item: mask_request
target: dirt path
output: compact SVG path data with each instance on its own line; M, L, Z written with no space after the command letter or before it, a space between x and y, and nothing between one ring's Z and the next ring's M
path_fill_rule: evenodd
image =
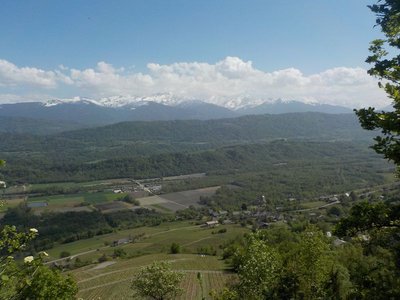
M140 268L149 265L145 265L141 266L136 266L125 268L107 272L93 276L89 278L81 280L77 282L78 284L81 283L90 281L94 279L109 275L126 271ZM170 260L166 260L164 261L169 262L173 263L174 262L187 260L190 258L183 258L181 259ZM87 271L94 270L92 269L91 269Z
M103 269L107 267L116 263L116 261L107 261L102 263L101 263L94 267L95 268L89 269L92 270L96 270Z
M191 242L183 245L181 246L188 246L204 240L209 239L214 237L212 236L208 237L202 238L201 239L194 241Z

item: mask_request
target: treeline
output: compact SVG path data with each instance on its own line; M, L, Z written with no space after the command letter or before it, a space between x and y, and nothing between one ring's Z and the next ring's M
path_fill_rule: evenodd
M10 158L6 166L1 171L4 177L10 182L50 182L73 181L85 181L101 179L126 177L143 178L159 177L194 173L236 170L241 172L267 170L273 172L278 169L303 169L307 172L308 168L320 174L335 169L335 164L343 165L342 172L354 174L351 176L364 176L355 173L360 170L364 171L367 166L376 168L387 168L388 165L370 150L365 150L364 145L346 142L315 142L278 140L270 143L229 146L211 150L191 152L166 153L146 156L122 157L85 163L50 160L43 157L37 159L21 158Z
M163 151L194 150L220 146L226 144L263 141L280 138L311 139L318 140L347 139L368 139L371 135L361 129L354 115L350 114L338 115L333 115L317 113L293 113L295 114L247 116L231 119L200 121L193 120L185 121L125 122L107 126L66 132L53 135L39 136L28 134L22 134L0 133L0 155L9 155L11 151L13 156L22 156L32 158L40 156L61 159L78 161L108 158L114 152L118 157L123 154L138 155L146 153L153 154L163 145Z
M285 226L277 226L248 235L242 240L237 239L225 244L223 256L238 274L239 281L229 286L219 295L215 295L214 299L228 300L243 299L399 299L400 295L400 234L399 220L400 216L400 207L398 197L390 202L380 202L371 204L367 202L360 203L351 208L349 217L341 220L332 234L336 234L343 239L324 233L314 225L309 225L299 231L297 227Z
M261 196L264 195L269 205L269 210L274 210L278 206L285 210L285 205L292 205L299 204L305 200L309 201L313 199L317 199L322 196L344 193L363 188L369 185L377 185L385 183L385 176L376 171L382 167L381 163L371 164L372 163L365 164L355 161L332 161L330 162L314 162L294 163L284 166L276 167L263 171L238 174L230 183L241 188L235 188L223 187L218 190L215 195L208 197L202 197L201 203L210 207L215 210L239 210L243 204L250 205L260 205ZM287 202L289 198L296 199L291 203Z
M27 134L16 135L10 134L0 134L0 151L16 150L23 148L38 151L49 151L48 146L55 147L59 145L82 148L112 146L122 146L128 143L146 142L181 143L194 143L205 142L210 143L254 141L282 138L321 139L367 139L372 135L362 130L359 125L355 116L351 114L336 115L317 113L294 113L290 114L246 116L232 119L209 120L205 121L195 120L160 121L144 122L124 122L106 126L65 132L49 136L31 136Z
M163 141L186 142L209 142L232 141L253 141L263 139L288 138L331 138L339 138L343 139L368 137L370 135L362 130L354 114L341 114L337 115L317 113L293 113L291 114L269 115L255 115L229 119L209 120L204 121L194 120L161 121L145 122L126 122L90 129L85 129L61 133L57 137L89 142L100 145L109 143L111 141Z
M55 243L67 243L82 239L86 239L98 235L109 233L117 229L131 228L142 226L151 226L158 225L168 217L151 210L145 209L128 210L104 214L97 211L89 212L72 212L60 213L50 212L39 215L34 214L32 209L27 207L23 203L17 207L8 209L7 213L0 221L0 226L9 225L14 225L21 231L29 231L30 228L37 228L40 234L33 242L32 247L37 251L52 248Z

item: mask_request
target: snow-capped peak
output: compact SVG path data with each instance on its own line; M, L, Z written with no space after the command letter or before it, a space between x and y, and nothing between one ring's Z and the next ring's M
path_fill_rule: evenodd
M190 99L179 97L174 95L170 93L163 93L161 94L156 94L145 96L117 96L105 97L98 100L99 104L100 102L102 106L111 107L136 106L139 104L149 102L153 102L170 106L175 106L183 102L190 100Z
M188 105L195 103L204 102L224 107L233 110L239 110L245 108L253 108L265 103L267 104L280 103L290 103L290 100L276 99L262 97L256 98L248 96L232 97L212 97L203 101L196 98L181 97L171 93L159 93L145 96L132 96L128 95L122 96L115 96L105 97L97 99L93 99L79 96L67 99L51 99L43 103L44 106L49 107L67 103L71 104L75 103L80 104L94 104L100 106L111 108L123 108L134 109L140 106L146 105L150 103L156 103L169 106ZM301 101L307 104L315 105L317 102L309 101Z
M92 99L79 96L67 99L51 99L43 103L44 106L48 107L57 105L65 103L87 103L99 105L105 107L115 108L124 107L135 107L143 105L146 103L152 102L166 105L171 106L175 106L187 101L191 101L194 99L185 98L174 95L171 93L161 93L145 96L115 96L105 97L98 99Z
M88 104L102 105L99 102L93 99L82 97L77 96L72 98L56 99L51 99L44 102L43 101L43 106L48 107L55 106L61 104L69 103L69 104L73 103Z

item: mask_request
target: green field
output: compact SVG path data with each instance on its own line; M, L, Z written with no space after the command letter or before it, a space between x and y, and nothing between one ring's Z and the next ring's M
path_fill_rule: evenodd
M81 187L107 186L109 186L117 184L121 184L130 182L129 179L120 178L116 178L117 179L94 180L96 181L74 182L68 182L46 183L38 183L29 185L28 188L29 190L42 189L49 189L49 188L62 186L63 187L72 187L76 186Z
M227 241L249 232L248 228L237 225L221 225L214 228L205 228L190 222L172 222L153 227L147 227L125 230L57 246L47 251L49 254L48 261L56 260L60 264L58 258L61 251L67 251L71 253L73 262L78 256L81 261L86 261L90 264L68 272L76 279L79 289L78 298L87 299L132 299L133 291L129 288L136 273L142 267L150 264L156 260L162 260L169 261L173 269L183 272L185 276L181 284L184 292L178 299L201 299L201 290L197 278L198 271L203 275L204 295L207 296L211 290L221 290L225 284L234 280L235 276L220 258L221 251L220 246ZM213 247L218 255L199 255L198 250L202 247ZM128 237L136 241L115 247L108 245L114 241ZM112 254L116 248L122 248L127 254L127 258L113 258ZM169 254L170 247L172 242L178 243L181 247L181 254ZM97 262L98 258L107 254L108 261L101 263ZM217 233L221 229L226 229L225 233Z
M228 282L232 281L234 276L219 257L221 253L220 245L245 233L249 232L248 228L237 225L223 225L213 228L205 228L190 222L172 222L153 227L144 227L121 231L71 243L60 245L48 251L50 260L58 259L60 251L68 251L73 255L72 261L78 257L82 261L86 261L91 264L69 272L77 280L79 288L78 297L85 299L129 299L133 293L130 286L133 277L140 267L148 265L156 260L166 260L171 262L173 269L181 271L186 275L181 285L185 293L176 299L201 299L201 290L196 278L198 272L203 274L205 296L213 289L219 290ZM117 247L108 246L114 241L129 237L135 239L134 241L120 246L127 254L127 259L113 258L112 254ZM211 247L216 250L216 255L198 255L199 249L203 247ZM170 248L172 242L178 243L181 247L181 254L169 254ZM110 261L98 264L97 259L106 254ZM225 233L217 233L221 229L226 229Z
M126 195L125 193L117 194L110 191L105 192L89 193L70 194L58 195L35 197L28 198L28 202L47 202L48 206L44 209L56 210L68 207L75 207L79 206L83 203L86 203L88 205L92 205L99 204L116 200Z
M23 197L19 198L7 199L2 199L0 198L1 203L0 204L0 212L6 212L8 208L16 207L17 206L21 203L25 201L25 198Z
M47 251L49 254L49 260L58 259L61 251L67 251L74 255L86 252L90 252L79 256L85 260L94 261L104 254L112 254L115 248L114 247L106 246L117 240L125 238L135 239L135 242L126 244L121 247L126 251L128 255L135 256L143 254L156 253L162 252L167 253L172 242L180 244L183 253L196 253L200 247L212 246L218 253L219 246L226 241L249 231L247 228L236 225L222 225L215 228L204 228L189 222L176 222L172 223L168 223L153 227L143 227L120 231L70 243L59 245ZM223 227L227 230L225 233L215 233Z
M315 209L327 204L327 202L323 201L311 201L309 202L303 202L301 203L301 207L304 209Z
M175 232L176 231L186 227L193 227L194 225L188 222L175 222L152 227L142 227L133 229L123 230L112 233L94 237L89 239L81 240L75 242L64 244L59 245L47 251L50 255L49 259L58 259L60 251L67 251L74 255L78 253L97 249L104 246L105 244L110 243L116 240L129 237L130 235L133 236L143 234L150 236L154 234L159 235L159 234Z
M135 275L141 267L148 265L157 260L169 261L173 269L177 270L185 274L181 286L183 289L183 294L175 299L201 299L201 290L197 278L197 273L201 273L203 277L204 287L204 293L206 297L212 289L217 290L221 290L226 283L233 280L235 275L227 270L225 264L221 260L214 256L206 256L202 257L198 255L188 254L178 254L174 255L162 254L153 254L125 260L118 260L113 264L97 269L92 266L88 266L70 273L77 279L79 289L78 298L87 299L132 299L133 292L130 288L131 283Z

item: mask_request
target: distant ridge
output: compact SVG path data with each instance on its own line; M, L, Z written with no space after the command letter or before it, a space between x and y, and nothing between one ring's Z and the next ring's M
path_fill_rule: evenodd
M308 104L297 101L283 101L279 100L271 103L266 103L256 106L246 106L235 110L209 103L197 100L177 100L171 97L166 100L164 98L156 99L158 101L146 101L153 98L143 98L138 101L125 98L105 98L98 100L94 100L86 98L78 98L63 100L52 100L45 102L31 102L11 104L4 104L0 105L0 117L25 118L48 121L69 123L73 122L81 125L81 127L104 125L127 121L147 121L190 120L196 119L203 120L230 118L246 115L273 114L295 113L302 112L316 112L332 114L352 113L351 109L343 107L324 104Z
M309 104L298 101L286 101L278 100L271 103L264 103L260 105L253 107L245 107L242 109L238 110L239 113L244 114L280 114L287 113L310 112L316 112L332 114L352 113L352 109L344 107L325 104Z

